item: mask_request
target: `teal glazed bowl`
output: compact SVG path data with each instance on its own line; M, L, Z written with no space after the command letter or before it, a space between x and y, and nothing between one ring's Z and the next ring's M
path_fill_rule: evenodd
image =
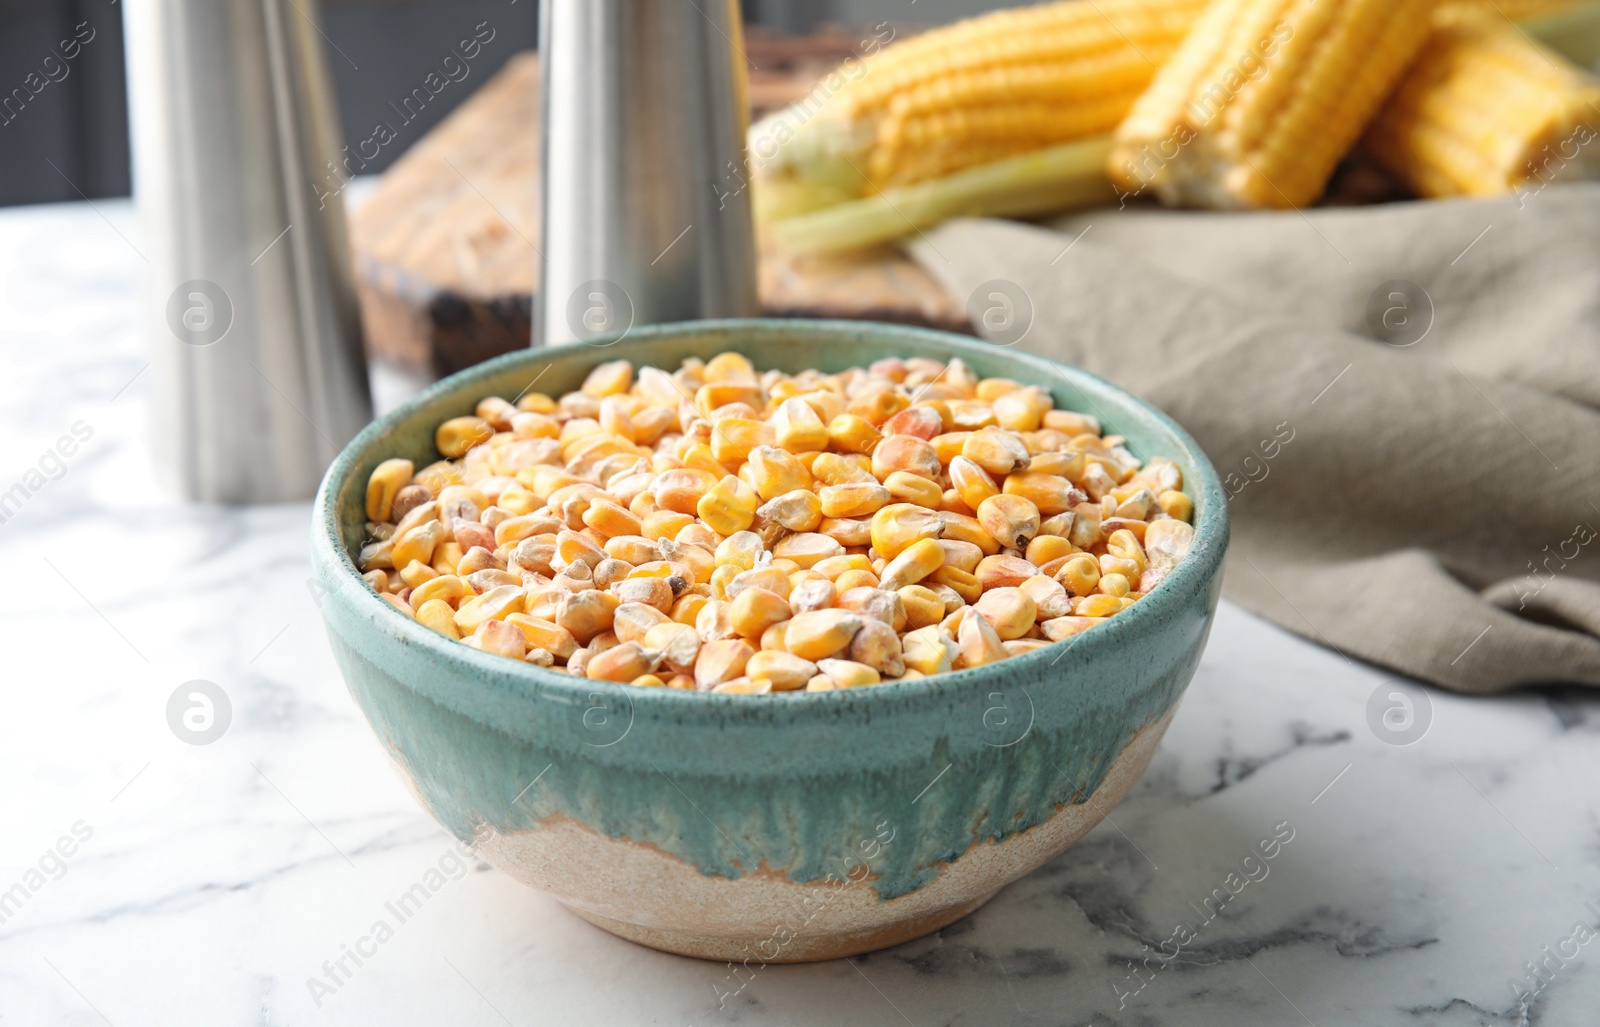
M351 691L391 759L432 817L500 869L617 935L664 951L720 960L791 962L839 957L900 943L946 926L1069 847L1127 793L1144 771L1200 658L1215 613L1229 525L1218 476L1189 435L1163 414L1097 377L1035 356L944 333L874 323L745 320L686 323L635 330L618 342L576 344L510 354L449 377L367 428L340 455L322 482L314 510L312 550L331 647ZM1180 467L1195 505L1196 544L1174 573L1137 605L1073 640L987 666L926 679L841 691L758 696L700 693L597 682L514 662L446 639L389 607L362 581L351 558L363 540L365 482L377 463L392 456L432 463L434 427L488 396L575 390L595 363L623 358L668 369L725 350L738 350L761 368L838 370L894 355L964 360L979 373L1047 387L1059 407L1093 413L1139 457L1167 456Z

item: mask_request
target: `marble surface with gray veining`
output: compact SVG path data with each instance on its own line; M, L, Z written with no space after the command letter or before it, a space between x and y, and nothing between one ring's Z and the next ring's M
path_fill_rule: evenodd
M0 528L0 652L5 653L0 749L0 1025L570 1024L1255 1025L1590 1025L1600 1017L1600 699L1568 690L1475 701L1409 685L1305 642L1224 603L1197 677L1145 779L1086 839L958 924L895 949L821 965L736 968L665 955L612 938L456 849L389 770L334 668L308 582L308 503L242 509L183 505L156 488L142 438L149 403L135 313L143 262L129 204L105 201L0 212L0 494L13 497ZM189 745L168 725L168 697L196 678L216 683L232 712L227 730L210 745ZM75 425L90 436L65 459L48 456ZM409 383L384 374L381 393L392 401Z

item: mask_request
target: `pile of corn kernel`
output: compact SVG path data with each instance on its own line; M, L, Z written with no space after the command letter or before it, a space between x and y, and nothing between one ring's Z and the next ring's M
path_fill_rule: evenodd
M576 393L487 399L436 429L441 460L417 471L406 459L385 460L371 473L366 499L369 539L358 556L365 579L396 609L449 638L498 655L593 678L636 685L747 694L856 687L980 666L1068 639L1131 607L1170 573L1193 545L1192 507L1175 464L1160 458L1143 464L1090 416L1055 409L1048 391L1000 378L980 379L964 362L895 357L834 374L758 372L742 354L726 352L671 372L615 361L596 366Z

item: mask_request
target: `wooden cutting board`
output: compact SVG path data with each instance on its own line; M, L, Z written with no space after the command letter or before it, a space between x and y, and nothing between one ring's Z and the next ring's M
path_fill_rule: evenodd
M386 171L349 221L368 350L375 356L441 375L528 345L540 234L538 195L539 102L537 56L532 51L517 56ZM764 311L771 315L875 319L971 331L962 307L917 266L890 247L845 257L796 259L764 251L760 256L759 287ZM757 70L749 72L754 117L800 99L817 79L858 45L855 34L836 30L801 38L750 35L745 48Z

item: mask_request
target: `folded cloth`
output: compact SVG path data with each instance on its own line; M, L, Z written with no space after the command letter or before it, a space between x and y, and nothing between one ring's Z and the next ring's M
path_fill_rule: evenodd
M1516 197L1253 214L1094 210L1042 227L992 220L951 221L910 244L914 257L962 302L985 335L1095 372L1164 408L1196 437L1223 477L1234 525L1224 594L1267 619L1337 650L1458 691L1484 693L1546 682L1600 683L1600 245L1600 185L1559 185ZM992 297L1008 293L1012 320L982 317Z

